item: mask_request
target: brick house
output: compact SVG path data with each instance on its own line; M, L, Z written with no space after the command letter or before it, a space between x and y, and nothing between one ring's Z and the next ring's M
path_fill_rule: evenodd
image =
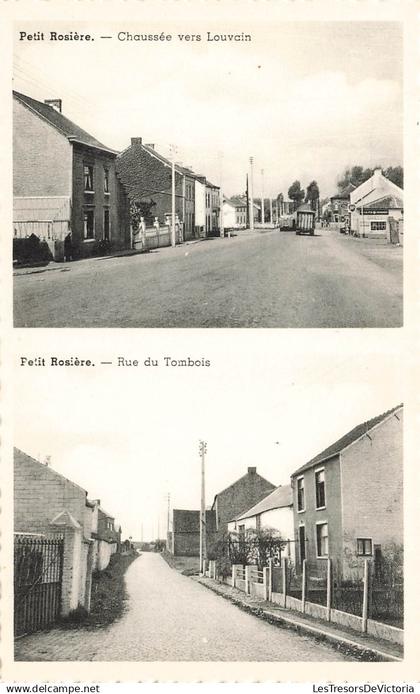
M326 559L331 558L335 571L346 577L359 568L365 557L380 562L382 557L393 547L403 545L403 470L402 457L403 435L403 406L401 405L357 426L293 473L291 480L293 492L296 559L296 565L301 568L303 559L308 561L312 571L322 571Z
M171 544L170 551L176 556L199 556L200 546L200 512L197 510L189 510L173 509L173 515L172 532L170 536ZM206 510L206 528L207 548L209 549L215 540L216 534L216 519L214 511Z
M63 578L63 611L67 612L71 609L75 609L79 604L89 608L90 602L91 578L94 562L94 544L92 533L94 514L93 505L88 501L86 490L64 477L49 466L38 461L18 449L14 449L14 532L21 534L37 534L41 536L48 536L54 534L64 534L65 542L65 563L68 555L68 576Z
M117 172L124 186L132 205L140 205L144 212L145 220L147 225L151 226L156 216L160 224L164 225L172 209L172 162L155 150L155 144L144 144L141 137L132 137L130 146L118 155L117 162ZM175 210L176 214L183 225L183 239L188 240L194 237L195 221L194 217L195 207L195 175L191 170L176 164L175 169Z
M130 248L129 208L127 196L117 176L115 163L117 154L63 115L61 99L47 101L43 103L21 93L13 92L13 183L14 205L13 217L14 237L24 237L34 234L47 242L54 258L60 261L64 255L64 239L71 233L72 253L74 258L86 257L100 252Z
M258 474L255 467L248 467L247 473L222 491L215 495L212 507L216 517L216 528L219 533L225 533L228 529L228 522L243 513L252 506L260 501L275 489L275 485L271 483Z

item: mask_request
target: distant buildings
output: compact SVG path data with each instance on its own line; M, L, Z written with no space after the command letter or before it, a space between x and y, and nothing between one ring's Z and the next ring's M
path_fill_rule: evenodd
M275 489L275 485L268 481L257 473L256 467L248 467L247 473L223 490L215 495L212 508L216 515L216 526L219 533L227 532L228 528L228 523L264 498L269 493Z

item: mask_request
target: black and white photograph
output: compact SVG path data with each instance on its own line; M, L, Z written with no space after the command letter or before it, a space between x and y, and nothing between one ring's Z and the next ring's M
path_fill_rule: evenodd
M117 24L20 23L14 31L13 103L13 219L14 321L16 327L267 328L373 328L402 326L404 210L403 125L403 23L380 21L257 22L246 25L241 19L222 33L212 21L191 22L164 32L161 25Z
M414 231L418 214L418 109L420 13L413 0L310 0L199 0L56 0L49 2L21 0L0 5L0 205L4 229L0 239L0 582L0 694L136 694L138 687L180 690L185 684L210 694L221 688L277 688L273 694L414 694L419 677L418 509L420 245Z
M16 382L20 405L17 415L14 462L15 612L15 658L19 661L264 661L399 662L403 659L404 610L403 465L403 408L399 375L390 355L379 364L373 353L362 358L347 357L332 368L327 357L317 358L317 376L313 377L315 359L285 355L281 364L251 366L248 351L242 361L248 368L247 389L241 389L242 373L232 369L231 359L187 368L171 357L147 358L137 366L92 367L88 395L85 374L72 375L52 358L43 365L21 369ZM227 382L222 400L212 374L216 368ZM381 369L389 368L388 384L380 386ZM167 417L181 406L185 416ZM158 385L152 369L163 372ZM55 390L45 397L53 378ZM347 378L339 376L345 362Z

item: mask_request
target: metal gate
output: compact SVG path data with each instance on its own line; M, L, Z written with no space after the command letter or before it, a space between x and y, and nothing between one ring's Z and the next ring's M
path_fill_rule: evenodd
M54 622L60 613L63 565L63 551L64 541L62 536L54 537L48 537L37 535L23 535L16 534L14 541L14 630L15 636L26 634L41 629Z

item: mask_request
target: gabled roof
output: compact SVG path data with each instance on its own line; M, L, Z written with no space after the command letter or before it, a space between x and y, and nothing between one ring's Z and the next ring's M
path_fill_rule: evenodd
M270 482L257 473L255 468L253 472L250 472L250 469L248 469L247 473L242 476L215 495L213 500L212 509L214 506L214 504L218 496L240 483L244 480L248 478L252 475L254 478L257 477L265 482L269 485L274 489L276 487Z
M403 209L403 199L395 195L389 195L384 197L366 204L363 209Z
M19 466L19 463L27 461L31 463L35 463L41 469L46 472L52 476L60 479L72 485L80 490L87 496L87 491L79 485L65 477L59 473L51 467L30 456L19 449L15 447L14 450L14 464Z
M247 203L246 200L244 200L236 196L232 196L234 197L224 199L226 200L223 201L233 206L236 208L239 207L247 207Z
M384 413L358 425L320 453L298 469L291 475L293 477L316 465L340 454L343 450L366 434L375 427L403 408L402 403Z
M116 154L116 151L109 148L104 145L95 138L66 117L61 113L51 106L16 91L13 91L14 97L59 131L71 141L75 141L95 148L104 150L110 153Z
M172 162L153 147L148 146L150 145L139 143L135 145L141 147L151 155L156 157L159 161L167 166L172 167ZM175 163L175 169L177 173L185 176L189 176L195 179L203 178L192 171L192 170L182 166L182 165Z
M240 520L256 516L264 512L280 508L291 506L293 502L291 485L278 486L277 488L258 503L253 506L248 510L233 520Z

